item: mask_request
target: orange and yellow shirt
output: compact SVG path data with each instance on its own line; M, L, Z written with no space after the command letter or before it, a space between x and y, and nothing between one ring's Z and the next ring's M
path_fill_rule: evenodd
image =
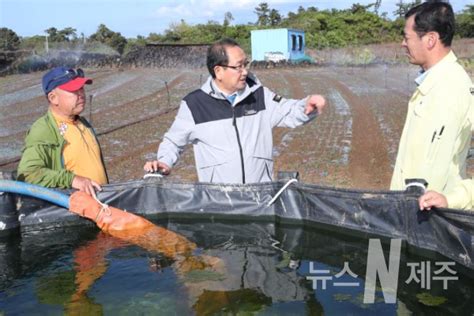
M102 163L100 149L95 137L90 129L85 126L80 120L72 120L68 118L62 117L54 113L52 113L56 121L60 133L64 138L66 142L63 151L64 164L66 169L77 175L89 178L102 185L107 183L107 179L105 169Z

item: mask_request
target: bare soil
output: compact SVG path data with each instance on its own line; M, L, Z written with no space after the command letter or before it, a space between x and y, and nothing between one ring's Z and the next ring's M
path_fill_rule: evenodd
M265 85L277 93L288 98L302 98L309 94L322 94L327 97L328 107L315 121L295 129L275 128L274 133L274 149L275 171L299 171L302 182L341 187L378 190L388 188L399 140L405 117L408 99L414 88L413 81L417 72L416 67L379 65L371 67L298 68L286 69L258 70L256 74ZM90 69L85 72L95 80L88 92L94 96L83 114L90 120L98 133L105 157L107 167L112 183L142 178L144 162L155 157L158 144L173 121L181 98L201 85L207 76L205 69L191 71L179 69L137 69L128 70L114 69ZM39 84L42 73L16 75L0 78L0 170L14 170L18 162L25 133L34 121L47 110L47 105ZM188 146L169 178L176 181L197 181L192 147Z

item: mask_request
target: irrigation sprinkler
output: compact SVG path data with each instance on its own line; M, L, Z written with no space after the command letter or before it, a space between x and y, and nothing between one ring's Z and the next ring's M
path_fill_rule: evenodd
M47 55L49 55L49 41L48 39L49 35L48 33L45 37L45 50Z
M89 121L91 125L93 125L92 118L92 113L93 95L92 93L89 97Z
M165 83L165 85L167 93L168 103L168 107L172 106L170 104L170 95L169 88L167 82L168 81L163 82Z
M407 71L406 75L407 79L406 77L407 89L408 95L410 94L409 91L410 93L409 78L409 72Z

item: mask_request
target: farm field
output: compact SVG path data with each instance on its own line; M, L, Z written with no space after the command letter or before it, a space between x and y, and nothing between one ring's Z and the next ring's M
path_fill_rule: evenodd
M348 188L373 189L388 189L397 150L398 142L404 122L408 100L415 87L414 80L418 71L417 67L406 65L378 65L366 67L315 67L255 70L254 72L264 84L275 92L287 98L300 98L313 92L327 96L328 106L325 112L313 122L297 129L278 128L274 130L274 146L275 176L277 171L299 171L301 182ZM143 174L142 166L146 160L153 159L160 141L175 117L180 99L199 86L207 77L207 69L86 69L86 75L94 79L94 84L87 89L87 105L83 115L91 121L99 136L111 182L117 182L141 178ZM29 74L0 77L0 170L15 170L26 131L35 120L47 110L47 103L40 87L42 72ZM192 148L188 147L168 178L174 181L197 181Z

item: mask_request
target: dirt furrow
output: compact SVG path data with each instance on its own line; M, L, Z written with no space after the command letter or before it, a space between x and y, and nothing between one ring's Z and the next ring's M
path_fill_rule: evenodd
M114 107L110 107L107 109L93 114L93 121L104 123L107 125L101 127L98 123L95 127L100 133L106 133L126 126L135 124L150 118L150 115L155 115L160 113L165 108L170 106L167 103L166 98L166 88L162 88L152 93L127 103ZM187 74L181 74L172 80L168 85L168 89L172 89L185 80ZM158 106L151 110L150 105L159 104L167 104L167 106ZM117 125L117 121L122 124ZM109 126L111 122L113 124Z
M370 189L384 189L388 188L392 171L388 154L387 145L384 140L382 131L378 123L376 118L369 107L366 98L355 95L344 83L324 75L326 81L335 88L337 89L351 107L352 117L352 138L351 151L349 157L349 168L353 183L357 188Z
M19 121L27 119L30 119L35 116L31 114L41 113L45 111L47 105L47 101L45 96L41 94L30 99L19 102L16 102L2 108L1 115L0 124L5 124L12 121L13 118L15 121ZM111 76L115 73L108 72L102 73L95 71L91 71L92 76L94 80L101 80L106 77ZM37 80L35 84L31 85L32 86L41 84L41 78L34 78ZM21 87L19 90L25 89L31 86L25 86L27 87ZM38 86L38 91L40 91L42 87ZM97 77L93 75L98 73Z

